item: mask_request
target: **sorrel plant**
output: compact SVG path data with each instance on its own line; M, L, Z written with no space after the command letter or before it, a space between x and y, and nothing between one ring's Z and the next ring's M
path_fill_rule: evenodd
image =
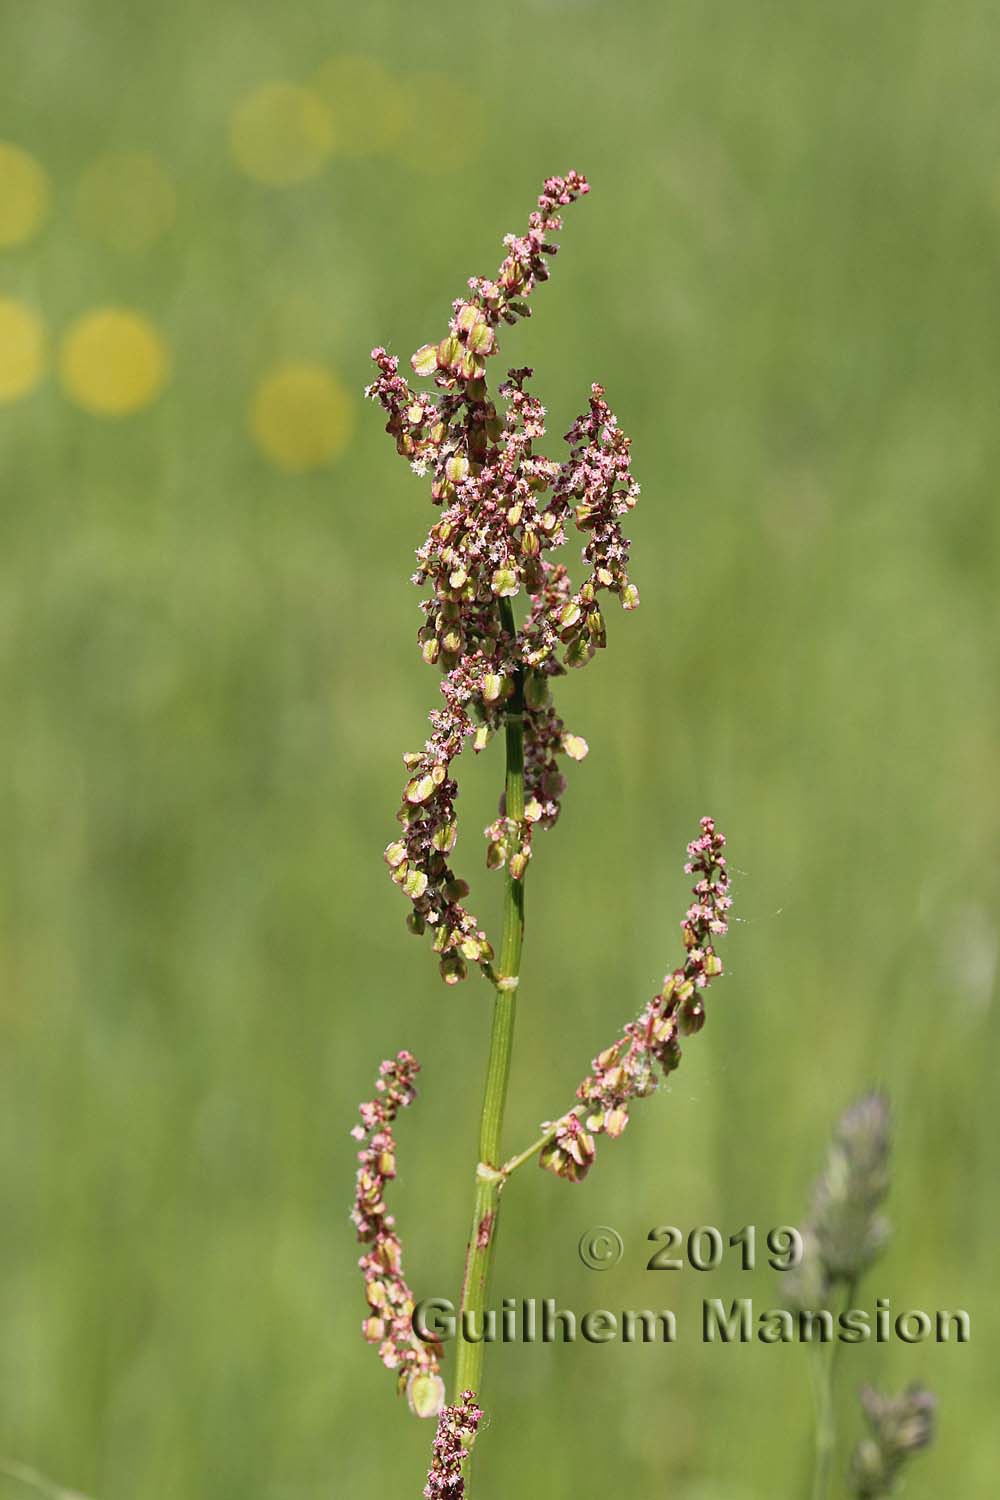
M425 591L418 639L423 660L439 672L442 702L429 713L431 732L423 747L404 756L407 775L398 816L402 832L384 851L392 878L407 899L409 930L429 937L445 984L456 985L475 967L489 984L493 1008L461 1304L462 1313L482 1316L488 1296L502 1192L511 1174L531 1159L568 1182L580 1182L593 1164L596 1136L620 1137L635 1099L647 1096L680 1062L681 1038L702 1028L706 987L723 971L715 940L726 932L729 895L723 837L709 817L689 845L685 871L695 876L693 900L681 923L683 956L636 1018L593 1060L572 1107L551 1121L525 1150L505 1158L503 1135L524 930L525 879L537 834L556 823L565 786L560 761L584 759L588 744L567 729L553 704L552 685L569 670L585 666L607 643L601 596L613 596L627 612L639 606L622 523L640 495L631 471L630 443L596 383L587 408L566 433L569 455L558 462L539 451L546 410L528 388L531 369L510 368L494 399L487 377L502 328L530 315L527 299L548 274L563 210L590 191L584 176L549 177L523 235L506 236L504 258L494 279L474 277L454 307L444 337L417 350L410 363L416 376L433 382L434 394L412 388L395 358L379 346L371 352L378 373L366 393L382 405L397 451L418 476L429 477L431 499L439 512L418 552L413 582ZM403 1273L401 1246L385 1202L386 1185L397 1173L393 1121L415 1095L416 1060L405 1050L381 1065L374 1101L362 1105L355 1211L368 1311L363 1330L420 1415L439 1417L426 1497L467 1494L469 1452L480 1420L484 1343L461 1339L457 1347L452 1404L445 1407L439 1348L413 1331L414 1299ZM486 866L505 873L503 928L497 950L466 903L470 887L451 867L457 836L455 760L468 745L479 754L502 729L507 764L498 817L486 830ZM578 583L554 556L574 529L582 539L583 577Z

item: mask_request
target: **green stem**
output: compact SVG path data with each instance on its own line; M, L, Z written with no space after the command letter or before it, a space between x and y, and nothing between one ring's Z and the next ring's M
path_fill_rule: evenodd
M824 1345L817 1345L813 1362L816 1416L814 1460L811 1494L811 1500L828 1500L836 1438L835 1408L834 1404L835 1390L834 1379L840 1340L835 1338L828 1356ZM858 1282L856 1278L847 1285L844 1309L853 1307Z
M481 1118L473 1217L467 1251L460 1312L469 1315L481 1335L495 1253L500 1194L507 1176L502 1169L502 1130L510 1070L524 923L524 879L513 879L507 866L502 939L496 971L493 1020ZM506 816L520 827L524 820L523 684L519 672L506 712ZM466 1341L460 1330L455 1371L455 1401L467 1389L481 1394L484 1342ZM510 600L500 599L502 627L516 640L516 629Z
M812 1357L816 1410L814 1459L811 1490L811 1500L825 1500L829 1490L831 1464L835 1438L832 1392L832 1367L825 1350L820 1345Z

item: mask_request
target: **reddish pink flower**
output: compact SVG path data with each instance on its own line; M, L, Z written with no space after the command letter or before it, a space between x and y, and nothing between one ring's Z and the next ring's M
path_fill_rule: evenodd
M446 1406L440 1415L433 1447L433 1459L423 1494L426 1500L460 1500L466 1491L462 1470L462 1462L473 1443L484 1413L476 1401L475 1392L468 1390L463 1392L460 1401L454 1405Z

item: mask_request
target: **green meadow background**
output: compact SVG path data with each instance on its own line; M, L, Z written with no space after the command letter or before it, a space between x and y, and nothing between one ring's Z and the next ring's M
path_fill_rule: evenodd
M407 1046L423 1061L421 1100L401 1121L395 1205L412 1283L424 1295L458 1295L490 998L480 980L446 990L382 866L404 771L437 689L414 649L418 596L406 580L433 509L361 396L373 342L403 355L438 334L467 276L496 269L502 233L522 227L543 175L577 166L594 188L569 214L555 271L500 358L532 366L551 416L551 452L599 378L633 441L643 498L630 523L641 611L609 615L609 652L563 685L562 712L592 747L534 861L507 1140L513 1152L570 1103L578 1077L677 961L684 844L709 811L728 834L737 897L727 973L670 1089L647 1103L578 1188L526 1169L506 1191L495 1295L553 1297L574 1310L673 1307L680 1333L675 1347L496 1347L489 1357L477 1495L745 1500L804 1494L811 1414L807 1348L703 1346L698 1333L703 1296L782 1304L772 1272L647 1273L653 1225L771 1226L801 1220L835 1115L875 1081L889 1089L895 1109L894 1239L860 1303L970 1311L972 1344L863 1346L842 1351L842 1460L860 1430L856 1388L924 1381L940 1395L940 1441L911 1471L909 1496L991 1494L999 1461L997 1127L997 473L1000 468L1000 63L995 8L984 0L753 0L387 5L4 0L0 12L0 140L30 157L47 185L44 207L0 249L0 295L45 334L0 407L0 646L3 726L0 893L0 1456L97 1500L276 1500L420 1495L433 1432L409 1415L359 1328L364 1309L351 1226L355 1110L383 1057ZM170 373L135 411L90 410L66 342L93 309L121 309L154 331ZM127 244L128 192L94 221L79 186L94 163L122 151L150 157L169 186L167 223ZM481 857L501 775L499 748L465 769L458 862L495 931L501 888ZM277 81L308 92L311 156L251 130L250 170L232 145L241 106ZM278 459L259 434L262 384L288 365L313 372L305 412L279 407ZM578 1261L580 1233L602 1223L620 1230L625 1259L601 1275Z

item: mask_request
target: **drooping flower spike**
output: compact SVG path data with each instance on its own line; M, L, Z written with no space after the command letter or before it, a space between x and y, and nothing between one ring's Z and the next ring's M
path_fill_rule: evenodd
M726 933L731 902L724 850L725 840L710 817L704 817L699 837L689 843L685 872L699 876L693 890L694 899L681 924L686 957L682 965L666 976L662 987L636 1019L625 1026L623 1036L592 1059L592 1071L576 1090L580 1105L556 1122L542 1128L552 1132L540 1154L540 1165L573 1183L584 1179L595 1157L594 1135L604 1133L615 1139L627 1126L631 1103L656 1091L661 1073L665 1078L680 1064L680 1037L699 1031L705 1020L704 995L711 981L723 973L722 963L715 950L716 939Z
M385 1202L386 1184L396 1177L396 1149L392 1126L400 1109L407 1107L416 1096L414 1079L420 1067L416 1059L406 1050L380 1064L375 1099L359 1106L362 1123L350 1133L364 1144L359 1154L354 1206L351 1215L359 1241L367 1247L358 1264L363 1274L369 1313L362 1326L366 1340L375 1345L386 1368L396 1371L399 1388L406 1391L413 1411L422 1416L436 1415L443 1403L444 1387L440 1377L437 1350L433 1342L418 1338L411 1324L415 1302L403 1273L401 1244Z

